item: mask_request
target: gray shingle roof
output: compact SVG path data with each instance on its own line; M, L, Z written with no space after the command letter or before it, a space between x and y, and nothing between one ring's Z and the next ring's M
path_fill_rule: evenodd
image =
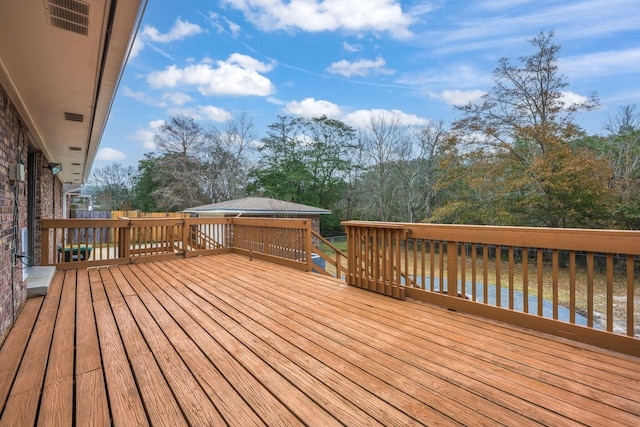
M184 212L191 213L215 213L238 214L285 214L310 215L331 214L330 210L269 198L249 197L247 198L239 199L189 208L184 210Z

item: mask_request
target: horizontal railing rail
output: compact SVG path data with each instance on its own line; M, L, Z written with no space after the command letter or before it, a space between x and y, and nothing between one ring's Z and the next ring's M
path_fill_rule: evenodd
M408 297L554 334L600 346L640 355L640 303L640 231L561 229L365 222L350 221L344 223L348 238L348 283L398 298Z
M229 252L235 252L279 263L308 271L312 271L311 220L302 219L238 218L169 218L155 219L121 218L117 219L45 219L41 220L42 240L42 265L54 265L59 269L71 269L159 260L177 257L187 257Z

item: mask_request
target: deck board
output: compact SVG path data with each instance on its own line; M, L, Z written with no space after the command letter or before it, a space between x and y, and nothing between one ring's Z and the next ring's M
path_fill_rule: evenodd
M22 357L25 351L43 301L44 297L36 297L28 300L18 317L11 331L4 343L0 355L0 406L4 406L8 397L14 379L18 371Z
M56 273L49 296L28 301L0 351L0 427L41 424L76 425L364 425L640 425L640 359L417 302L396 300L349 286L330 277L298 271L234 254L229 254Z

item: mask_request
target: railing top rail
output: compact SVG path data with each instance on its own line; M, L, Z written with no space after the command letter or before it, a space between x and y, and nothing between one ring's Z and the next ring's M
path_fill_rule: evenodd
M411 225L415 225L413 224L402 223L396 222L387 222L365 221L343 221L341 224L344 226L365 227L370 228L375 228L398 229L407 229Z
M376 228L406 229L411 238L486 244L514 246L521 247L612 253L622 253L632 255L640 255L640 231L587 229L551 228L467 225L420 224L414 223L380 223L361 221L349 221L342 224L346 226Z
M79 228L102 227L117 227L128 226L131 220L129 219L79 219L57 218L45 218L41 220L41 228Z
M270 227L293 228L306 228L312 219L298 218L278 218L242 217L231 218L233 223L239 225L244 225L263 226L267 223Z

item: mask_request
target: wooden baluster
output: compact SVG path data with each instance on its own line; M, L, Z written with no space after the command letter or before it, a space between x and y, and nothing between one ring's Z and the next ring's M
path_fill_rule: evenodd
M484 304L489 304L489 296L488 298L489 293L488 272L488 247L485 243L483 246L483 299Z
M528 248L522 248L522 271L523 293L523 312L528 313L529 311L529 300L528 277Z
M594 313L594 253L590 251L587 255L587 324L589 327L593 327Z
M457 287L457 272L458 250L458 243L450 241L446 243L447 253L447 294L450 296L458 296Z
M434 291L435 285L435 242L434 240L430 240L430 287L429 291Z
M440 287L439 292L444 295L444 283L445 279L444 272L444 253L445 249L443 240L438 242L439 248L439 265L440 263L439 269L440 267L439 275Z
M559 276L558 270L559 268L559 252L556 248L552 252L552 291L553 319L558 319L559 290L558 276Z
M496 276L496 281L495 285L496 289L496 307L502 307L501 300L501 246L497 244L495 252Z
M425 271L426 263L426 247L425 249L426 242L423 238L421 241L420 247L421 261L420 267L421 265L421 273L420 288L422 289L426 289L426 283L425 285L426 277Z
M514 276L515 262L514 247L509 246L508 251L508 273L509 279L508 277L509 283L509 309L514 309Z
M576 299L576 252L571 250L569 254L570 260L569 264L570 276L569 303L570 317L569 319L570 323L575 323Z
M467 247L467 243L461 243L460 248L460 267L461 297L464 298L466 297L466 269Z
M634 288L634 256L630 255L627 255L626 258L627 288L626 292L627 306L627 316L626 320L627 326L627 336L634 336L635 319L634 302L635 295Z
M613 254L609 253L606 256L606 304L607 318L606 325L607 331L613 332L614 320L615 316L613 308L614 286L613 279Z
M471 263L472 285L472 301L477 301L477 247L475 243L471 244L472 255Z
M542 317L543 313L543 304L544 300L543 283L543 250L538 248L537 253L537 282L538 286L537 293L538 300L537 301L538 310L537 315Z

